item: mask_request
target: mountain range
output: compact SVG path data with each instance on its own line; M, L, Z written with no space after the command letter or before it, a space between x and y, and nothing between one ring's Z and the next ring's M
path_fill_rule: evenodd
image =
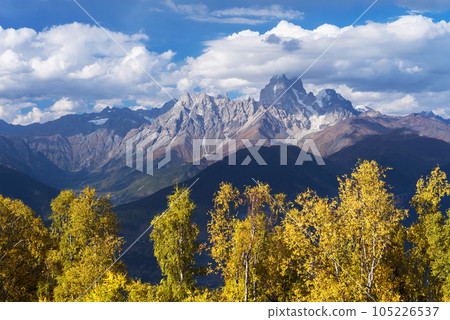
M216 97L203 93L186 93L179 100L166 103L163 107L149 110L133 110L126 108L107 108L97 113L68 115L50 122L25 126L12 125L0 120L0 194L23 201L44 218L49 224L50 202L63 188L79 190L86 185L94 186L101 194L111 194L121 227L121 232L127 243L132 243L148 226L153 217L166 209L166 197L177 183L188 185L199 179L191 193L196 206L193 219L200 227L199 241L206 241L206 228L213 195L222 181L231 182L239 188L254 184L254 179L269 183L275 193L283 192L291 199L308 188L316 190L320 195L335 196L338 186L336 176L350 173L355 164L361 159L375 160L384 166L393 169L387 173L388 181L400 204L407 208L417 180L438 165L446 172L450 173L450 120L442 118L430 112L417 113L404 116L388 116L367 108L359 110L333 89L327 89L315 94L306 92L301 82L280 75L273 77L261 91L259 99L230 99L227 95ZM160 275L147 234L124 257L131 276L138 276L145 281L158 282ZM127 144L131 140L154 151L155 164L167 155L165 150L170 150L171 161L161 168L154 167L154 175L147 174L127 166L126 156ZM200 159L200 165L193 165L194 156L193 145L195 139L213 139L224 151L225 156L232 151L232 141L236 141L236 166L229 165L229 158L212 160ZM312 139L327 165L321 166L313 161L299 166L294 164L306 139ZM287 148L287 165L280 163L280 146L270 146L270 139L294 139L298 143ZM254 146L261 138L265 141L258 152L267 165L259 165L253 155L244 145L246 138ZM209 278L200 280L211 286L217 280ZM199 257L201 263L207 264L206 258ZM136 150L132 155L136 162ZM252 160L244 166L247 158Z
M313 139L322 156L328 157L374 135L384 135L400 129L419 136L433 138L450 143L450 122L431 113L422 113L399 117L383 115L373 110L362 112L354 108L352 104L333 89L326 89L315 95L305 90L301 80L295 81L283 75L277 75L261 90L259 101L251 98L231 100L227 96L213 97L205 93L186 93L179 100L166 103L163 107L149 110L133 110L126 108L107 108L97 113L68 115L56 120L41 124L33 124L26 126L12 125L0 120L0 164L24 174L55 189L72 188L78 190L85 185L91 185L102 193L111 193L116 204L130 202L150 195L163 188L191 178L215 162L202 158L199 165L194 165L193 140L198 139L212 139L217 141L226 154L233 150L231 142L236 141L237 150L243 149L246 138L254 144L260 139L265 139L264 145L268 147L270 139L295 139L300 147L306 139ZM156 151L152 154L157 161L165 156L165 150L170 149L171 161L152 176L145 174L145 165L142 172L126 166L126 142L138 136L140 132L150 132L136 140L134 146L141 144Z

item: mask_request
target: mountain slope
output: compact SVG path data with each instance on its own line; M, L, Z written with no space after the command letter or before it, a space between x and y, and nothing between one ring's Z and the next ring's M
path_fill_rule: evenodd
M318 132L307 137L312 138L323 156L328 156L356 143L363 140L369 136L377 134L386 134L397 129L406 129L421 136L437 139L450 143L450 126L444 119L437 117L431 117L421 114L413 114L401 117L387 116L375 111L367 111L361 115L341 120L336 123L332 126L329 126Z
M21 200L38 214L45 220L47 220L51 213L50 204L51 200L55 198L58 195L59 191L41 183L34 179L24 174L9 168L0 165L0 194L5 197Z
M405 129L397 129L385 134L368 136L362 141L341 150L328 158L334 167L333 171L340 174L345 172L345 170L360 159L375 160L383 166L393 168L388 173L388 181L396 194L406 194L410 195L415 189L415 184L421 176L429 174L433 168L439 165L445 168L450 164L450 144L438 139L429 138L420 136L415 133Z
M70 174L65 172L59 168L43 154L32 149L29 142L26 138L18 137L6 137L0 135L0 164L28 175L44 183L52 186L56 188L63 188L63 184L59 184L59 181L64 182L68 181L70 178Z

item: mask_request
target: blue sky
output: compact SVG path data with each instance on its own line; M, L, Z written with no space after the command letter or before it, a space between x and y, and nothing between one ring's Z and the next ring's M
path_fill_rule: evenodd
M172 96L177 98L186 91L203 90L214 95L227 91L239 95L257 98L259 90L274 73L286 73L293 78L298 75L344 31L346 36L302 79L307 89L315 92L332 86L357 105L368 105L385 113L402 114L424 110L432 110L446 117L450 116L450 0L380 0L349 32L345 29L373 2L364 0L316 1L236 1L136 0L130 1L108 0L77 0L131 55L127 57L92 21L72 0L2 0L0 13L0 119L19 124L47 121L69 113L99 110L107 105L141 107L158 106ZM167 96L142 70L149 72L167 91Z
M259 20L270 20L255 25L234 23L201 22L190 18L188 14L174 12L165 1L151 0L134 0L130 1L116 0L79 0L78 2L106 28L113 31L131 34L142 31L150 37L147 46L153 51L165 51L171 49L178 53L180 59L189 55L194 56L200 54L203 47L202 42L243 30L252 25L252 30L265 31L272 29L280 20L276 18L265 18ZM267 1L263 0L251 1L180 1L172 0L175 5L187 5L198 6L203 3L211 12L233 8L266 8L278 3L286 10L294 10L304 13L297 18L288 19L289 21L299 23L305 28L313 29L325 23L333 24L342 27L348 25L370 5L372 1L319 1ZM27 27L40 30L56 25L71 23L75 21L92 24L92 20L71 0L3 0L0 12L0 20L3 28L16 28ZM369 11L362 21L369 20L382 22L390 18L404 14L409 10L397 6L391 1L380 1L373 9Z

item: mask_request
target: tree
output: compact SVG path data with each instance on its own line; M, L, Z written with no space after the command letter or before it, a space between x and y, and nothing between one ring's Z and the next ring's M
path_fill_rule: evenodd
M355 280L359 282L365 289L364 295L359 295L359 300L372 301L371 296L381 301L395 301L400 299L398 291L398 280L389 262L396 257L397 253L403 254L403 243L396 243L397 235L403 228L400 222L407 216L407 211L396 208L395 199L385 181L387 171L374 161L363 161L358 164L351 176L340 179L339 196L339 204L338 215L344 218L345 227L344 232L345 238L351 245L347 256L351 264L351 270L355 276Z
M239 273L238 267L235 263L231 263L232 259L236 254L233 236L237 219L237 214L236 210L242 202L239 197L240 192L229 183L221 183L219 190L217 191L213 200L214 204L214 210L210 211L211 219L208 224L208 228L211 256L217 265L211 271L222 275L225 281L225 291L230 295L229 300L233 301L237 294Z
M411 300L422 301L450 301L450 223L449 214L450 210L443 214L441 209L442 199L450 195L450 185L447 180L446 174L438 167L432 171L430 176L419 180L416 187L416 193L412 199L411 203L418 215L418 221L409 228L408 233L408 240L412 243L412 247L409 253L412 261L411 265L414 277L411 286L414 289L410 296Z
M311 190L299 195L296 201L301 209L293 208L285 221L287 236L292 242L294 251L303 259L308 259L307 271L310 276L308 282L309 300L316 301L396 301L402 298L399 292L400 282L396 268L392 261L401 260L403 255L402 228L400 222L408 212L396 208L393 194L389 192L384 180L386 171L375 162L363 161L358 164L350 176L339 177L339 197L335 200L320 197Z
M237 256L239 262L242 269L241 273L243 277L242 282L244 298L246 302L251 298L255 301L265 300L263 288L265 281L265 276L267 269L267 254L270 253L269 241L269 237L273 221L270 216L265 214L267 209L271 214L270 207L272 201L270 194L270 189L268 185L257 184L259 186L251 187L246 187L243 197L243 201L247 208L247 217L242 221L237 221L234 237Z
M331 251L336 257L342 252L340 240L341 232L335 232L342 228L341 220L337 218L336 201L331 201L327 198L321 198L314 192L309 190L298 195L295 202L299 208L293 206L283 219L283 228L284 240L290 251L290 255L283 258L283 264L286 270L293 269L296 276L295 280L298 284L294 289L293 296L295 300L306 301L310 300L315 301L325 299L322 295L327 295L331 301L339 296L341 289L341 271L337 261L332 259L326 254Z
M125 273L112 272L108 271L105 275L103 280L91 290L86 293L85 301L98 302L123 302L127 301L127 289L128 279Z
M278 208L270 195L270 189L268 185L259 183L253 187L247 187L242 195L230 183L222 183L214 199L214 209L210 211L211 219L208 228L211 254L216 264L212 271L221 274L225 282L222 294L222 299L228 301L265 301L270 299L277 300L277 287L273 278L269 279L268 274L273 275L273 267L279 265L278 256L272 251L276 244L275 229L277 218ZM245 207L245 214L240 220L237 213ZM276 196L280 201L284 201L284 196Z
M45 258L49 240L47 231L41 219L28 207L24 205L22 201L5 198L0 195L0 301L37 301L39 297L39 287L45 271Z
M51 275L54 280L53 298L57 301L87 300L85 293L91 289L95 290L103 282L102 273L112 266L109 270L111 277L117 277L124 272L122 263L112 265L119 255L123 241L118 235L119 230L116 217L112 211L112 206L109 196L98 196L95 190L87 187L78 196L72 191L63 191L57 198L52 201L52 214L50 218L53 222L50 229L54 240L54 249L50 251L48 261L52 271Z
M186 188L180 188L177 186L172 194L168 196L168 210L164 213L154 218L152 222L154 226L150 238L154 243L154 254L158 262L164 278L161 282L158 292L158 299L161 301L181 301L187 297L194 288L194 255L198 251L199 245L196 240L198 235L199 230L197 226L190 221L195 207L194 203L190 199L190 190Z
M147 283L142 283L141 280L132 281L132 282L128 284L127 289L128 302L157 302L157 286L153 286Z

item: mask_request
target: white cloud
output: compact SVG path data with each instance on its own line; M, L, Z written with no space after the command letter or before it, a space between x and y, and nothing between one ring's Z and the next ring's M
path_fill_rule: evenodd
M0 98L0 119L1 119L8 122L12 122L15 118L17 114L19 114L22 109L24 109L36 107L36 104L31 102L26 101L19 99L15 100Z
M162 2L165 5L173 11L180 14L192 16L203 15L205 15L209 13L208 7L205 5L201 4L193 5L195 4L185 5L179 5L175 4L172 0L166 0Z
M70 77L74 79L90 79L97 76L101 75L101 69L100 65L96 62L92 64L84 67L80 70L78 70L74 72L69 73L69 77Z
M71 113L77 111L78 107L79 109L79 104L72 101L68 98L67 97L63 97L63 98L54 103L50 108L50 110L58 112L64 112Z
M413 110L418 111L419 106L418 102L415 97L409 94L399 99L393 100L380 106L379 104L378 108L377 108L380 112L390 114L403 114L406 112L404 111L410 112Z
M148 109L141 105L138 106L136 106L130 107L130 109L135 111L140 110L146 110Z
M443 99L430 104L430 99L425 99L423 92L433 92L435 96L445 97L437 93L449 91L450 75L450 23L445 21L435 21L421 15L408 15L386 23L377 23L371 22L351 28L341 39L304 77L304 82L317 86L332 85L333 87L346 86L356 93L368 98L376 93L380 95L380 99L366 100L365 104L379 103L381 109L391 113L406 113L417 108L437 108L439 104L444 104ZM195 58L186 58L186 65L173 74L180 90L190 90L199 87L212 94L217 94L226 91L238 91L258 98L258 92L267 82L273 74L285 73L293 77L302 74L347 28L341 28L331 25L323 25L312 31L282 20L275 28L264 33L247 30L219 39L206 42L206 48L203 54ZM291 41L295 41L295 46L286 46ZM356 99L355 106L364 99Z
M93 109L93 111L98 112L100 112L107 107L122 107L123 105L123 101L120 99L100 99L95 102Z
M212 15L219 17L227 17L231 16L240 17L258 17L265 18L288 19L298 19L303 18L304 13L296 10L289 9L285 10L279 5L271 5L270 7L262 8L233 8L222 10L217 10L212 12Z
M170 100L145 72L144 68L159 81L158 76L167 71L167 66L171 64L175 53L169 50L160 54L148 51L142 42L149 38L143 34L134 34L130 35L109 31L116 40L129 52L129 57L98 27L77 23L57 26L38 32L28 28L14 29L4 29L0 27L0 98L11 100L47 100L66 97L65 108L69 108L68 101L112 99L130 100L153 96L154 100L165 101ZM41 122L52 117L48 113L62 114L57 108L62 108L63 101L46 111L31 110L27 115L19 115L17 107L9 112L8 120L17 123ZM78 110L64 110L64 112L77 112Z
M71 114L78 112L87 111L86 105L83 102L73 101L66 97L64 97L59 100L55 102L52 106L43 110L39 108L34 104L28 106L27 108L32 107L31 111L24 114L17 114L12 121L13 124L17 124L26 125L37 122L42 123L54 120L66 115Z
M99 28L79 23L73 23L68 25L56 26L38 33L29 29L11 29L5 30L0 27L0 78L1 82L0 95L6 98L28 97L33 98L51 98L69 92L73 95L94 98L115 98L120 95L124 97L152 94L158 91L142 91L153 87L153 81L143 72L143 66L151 73L158 74L167 67L174 55L172 51L159 54L148 51L142 43L148 37L142 34L127 35L109 31L129 52L131 56L126 56L122 50ZM151 84L145 88L138 86L144 83Z
M279 5L273 5L266 7L238 7L221 10L210 11L206 5L202 4L177 4L171 0L166 0L162 3L168 8L174 12L185 16L189 19L202 22L226 23L233 24L240 24L255 25L274 20L287 19L291 20L296 19L302 19L304 14L298 10L286 9Z
M188 57L179 69L175 68L173 51L158 53L149 51L145 46L146 35L140 34L129 35L110 31L131 55L125 56L122 50L99 28L79 23L58 26L38 32L31 29L0 29L0 118L10 122L26 124L35 121L40 122L73 112L88 111L88 104L95 106L91 110L100 111L107 106L123 106L123 101L132 100L142 107L159 106L170 99L145 73L142 66L163 85L172 96L177 97L184 92L199 88L215 95L230 91L239 92L243 95L257 98L260 90L274 74L286 73L292 77L299 75L332 43L347 29L327 24L311 30L282 20L274 29L261 33L247 29L206 43L203 53L196 57ZM328 86L336 89L357 105L368 105L390 113L397 114L427 110L438 110L442 116L450 109L450 41L450 22L436 21L421 15L408 15L386 23L370 23L350 28L345 35L302 79L313 90ZM236 8L216 14L223 18L258 18L265 14L265 10ZM43 110L36 107L40 100L54 100L54 105ZM183 7L176 9L188 13L208 9Z
M46 112L36 107L33 107L31 111L24 115L19 114L14 120L12 123L15 124L27 125L33 123L40 122L44 122L54 120L54 119L51 112Z

